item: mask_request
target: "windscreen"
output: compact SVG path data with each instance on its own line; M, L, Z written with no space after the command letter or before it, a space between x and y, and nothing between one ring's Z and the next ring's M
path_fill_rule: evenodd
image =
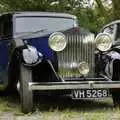
M33 32L40 31L41 29L41 31L43 30L55 32L53 31L59 31L69 29L76 25L77 24L75 20L71 18L54 17L33 17L35 16L31 17L26 17L27 16L23 17L16 17L15 24L14 32L17 33Z

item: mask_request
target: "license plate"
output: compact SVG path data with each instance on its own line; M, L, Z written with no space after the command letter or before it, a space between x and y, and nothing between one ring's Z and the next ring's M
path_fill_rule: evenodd
M110 96L109 95L109 91L106 89L89 89L85 90L73 90L71 94L72 95L72 99L78 99L89 98L87 99L91 98L89 99L94 98L102 98Z

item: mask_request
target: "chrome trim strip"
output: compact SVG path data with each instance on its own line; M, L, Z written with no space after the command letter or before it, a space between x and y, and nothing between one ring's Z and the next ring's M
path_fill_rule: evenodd
M98 81L100 82L96 81L87 81L85 82L55 82L39 83L31 82L28 84L29 90L64 90L79 89L91 89L95 88L99 89L97 88L101 89L100 88L102 89L107 88L107 89L110 88L120 88L120 82L116 81L108 81L110 82L106 81Z

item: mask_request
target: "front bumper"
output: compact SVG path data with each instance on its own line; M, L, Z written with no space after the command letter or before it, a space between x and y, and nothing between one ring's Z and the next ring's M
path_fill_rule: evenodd
M40 83L42 82L37 83L35 82L31 82L28 84L29 88L29 90L41 90L39 91L46 90L65 90L80 89L103 89L116 88L120 88L120 81L85 81L83 82L50 82L42 83L44 82Z

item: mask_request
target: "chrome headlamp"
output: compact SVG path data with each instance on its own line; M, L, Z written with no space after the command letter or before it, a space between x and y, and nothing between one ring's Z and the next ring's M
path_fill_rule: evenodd
M39 57L42 57L42 54L40 53L38 53L37 49L34 47L29 45L27 46L28 48L23 50L23 58L25 62L25 63L29 64L33 64L37 62L39 59Z
M49 38L49 45L52 50L60 52L58 51L60 51L64 50L67 44L66 38L64 34L60 32L56 32L52 34L51 34Z
M99 34L98 34L95 40L96 46L100 51L106 51L110 49L112 45L112 38L109 34L105 33L101 33Z
M89 68L88 63L87 63L84 61L80 63L79 66L78 71L79 69L80 74L85 75L87 75L89 72Z

